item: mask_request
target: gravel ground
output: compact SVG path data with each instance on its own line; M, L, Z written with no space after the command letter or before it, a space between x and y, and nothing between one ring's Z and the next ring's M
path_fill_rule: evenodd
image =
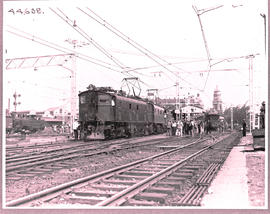
M247 135L247 136L242 138L240 144L240 145L244 145L245 150L244 151L246 159L247 175L248 191L249 205L255 207L260 207L265 206L265 152L263 151L258 151L253 149L253 139L251 135Z
M26 177L19 180L9 181L6 184L6 202L11 201L21 197L41 191L45 189L59 185L63 183L68 182L73 180L91 175L108 169L122 165L147 157L151 156L164 151L163 149L158 147L154 146L149 149L149 145L145 150L140 147L136 148L121 150L116 152L105 154L101 154L94 156L86 157L78 159L74 159L74 163L77 164L71 168L62 169L50 174L46 174L33 177ZM143 139L147 140L154 139L158 140L163 139L169 136L161 135L155 135L153 136L148 136ZM191 141L191 138L179 138L178 146L183 145ZM171 139L168 138L168 143L166 143L164 145L168 144L177 145L177 143L169 143L177 139L170 137ZM133 139L132 142L136 142L142 140L139 138L137 139Z
M26 196L26 195L38 192L47 188L51 187L70 181L103 171L117 166L121 165L156 154L159 151L150 150L140 151L141 147L136 149L124 150L119 151L116 153L102 154L94 156L87 158L83 158L78 162L76 167L71 168L67 169L62 169L51 174L41 175L42 176L28 177L24 178L18 181L11 181L6 184L6 201L10 201L20 197Z
M248 173L247 172L248 182L248 190L249 202L251 206L265 206L265 153L261 151L257 151L257 152L247 154L246 157L246 162Z
M76 167L71 168L67 169L62 169L51 174L32 177L30 178L25 178L18 181L13 181L6 184L6 201L10 201L45 189L51 187L73 180L93 174L108 169L124 164L146 157L153 155L160 151L158 148L149 150L143 150L140 148L133 148L135 149L123 150L116 152L107 154L103 154L93 157L83 158L78 162ZM253 202L253 206L263 206L264 196L264 181L262 181L262 176L257 176L258 172L260 175L264 173L264 152L257 152L255 158L254 155L256 153L247 153L247 165L249 168L248 173L248 187L250 200ZM260 167L258 167L258 161L260 161ZM262 196L259 199L258 195Z
M106 170L115 167L129 163L143 158L151 156L158 153L163 152L163 150L157 147L153 147L150 151L149 148L143 149L141 147L129 149L121 150L116 152L105 154L101 154L94 156L86 157L78 159L74 159L75 166L71 168L62 169L50 174L46 174L38 176L32 177L26 177L19 180L9 181L6 184L6 200L7 202L30 194L38 192L45 189L59 185L63 183L67 182ZM146 140L155 139L157 140L167 138L167 136L163 135L146 136L145 138ZM131 139L133 143L141 140L140 138L133 139ZM181 144L188 141L188 140L184 138L180 140Z

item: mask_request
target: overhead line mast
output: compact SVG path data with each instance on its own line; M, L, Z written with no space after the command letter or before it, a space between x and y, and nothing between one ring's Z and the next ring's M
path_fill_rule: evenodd
M71 122L70 120L71 126L70 126L72 129L72 124L74 120L76 113L76 81L75 76L76 70L75 72L76 66L76 58L74 54L60 54L56 55L37 56L33 57L26 57L20 58L6 59L6 64L7 62L6 68L7 70L14 69L19 69L34 68L35 71L39 67L56 66L60 66L70 71L71 73L71 89L70 96L71 118ZM71 59L72 61L72 68L65 67L64 64L69 60ZM57 57L61 59L61 63L58 62L60 61L56 61ZM24 64L28 61L32 62L32 64L27 64L29 65ZM47 59L47 61L42 60L40 59ZM18 62L18 64L15 63Z
M25 32L21 30L11 26L8 26L11 28L21 33L16 33L8 30L6 31L17 36L25 39L30 40L37 43L56 50L65 53L61 55L69 55L72 51L76 55L74 56L78 58L94 64L105 68L116 72L123 73L123 72L119 70L117 70L111 67L106 66L101 64L102 63L106 64L110 66L116 66L100 60L98 59L96 59L73 50L66 48L54 43L48 41L41 38ZM141 80L137 80L139 81L143 84L149 87L149 85ZM132 77L134 76L128 73L124 73L125 75L132 76ZM45 65L48 66L56 66L54 65ZM92 61L92 60L96 60L97 62ZM45 57L46 56L39 56L41 57ZM28 57L31 58L36 58L34 57ZM16 58L16 60L19 59L21 58ZM49 56L51 55L47 56L47 57L51 57ZM61 54L59 54L60 57ZM26 35L21 35L24 34ZM57 56L59 55L54 55Z

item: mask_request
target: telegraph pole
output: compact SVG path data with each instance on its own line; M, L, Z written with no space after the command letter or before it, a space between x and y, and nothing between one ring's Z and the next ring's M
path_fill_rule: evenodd
M233 107L231 105L231 131L233 131Z
M249 116L250 132L251 134L251 132L254 127L254 110L253 93L253 58L256 56L252 55L250 55L246 57L249 59L249 102L250 112Z
M71 106L71 128L74 121L75 121L76 111L76 101L77 97L76 88L76 72L75 74L76 68L76 57L74 53L72 56L72 61L71 78L71 96L70 100Z
M176 116L177 118L175 119L179 120L180 118L180 90L179 86L180 88L179 83L179 81L177 81L175 85L176 87L176 93L177 97L176 102L175 104L176 108L175 112L177 116Z

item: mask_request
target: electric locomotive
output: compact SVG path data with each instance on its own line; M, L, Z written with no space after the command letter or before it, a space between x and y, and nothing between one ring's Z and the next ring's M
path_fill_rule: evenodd
M137 97L129 97L110 89L98 88L95 87L83 92L79 93L79 113L80 131L81 139L106 139L122 137L138 136L164 132L165 128L164 109L161 107Z

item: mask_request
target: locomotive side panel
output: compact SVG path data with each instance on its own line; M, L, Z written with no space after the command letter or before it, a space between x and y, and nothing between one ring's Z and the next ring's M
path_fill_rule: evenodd
M129 112L127 108L128 104L124 101L118 97L117 96L116 103L116 114L115 121L118 122L123 122L127 120L128 117L129 119Z
M147 104L145 103L141 104L137 104L136 106L137 118L139 119L136 119L140 122L146 123L148 122L147 117Z
M111 95L109 94L98 94L98 106L96 118L97 121L104 121L102 122L111 121L109 122L115 121L115 118L113 106L113 102L114 102Z
M116 97L116 121L118 122L139 123L143 123L147 122L147 117L146 115L147 107L146 103L141 101L135 100L128 98L117 96Z
M154 124L154 105L152 103L148 103L147 106L147 119L148 123L152 124L153 122Z
M164 113L164 109L158 106L154 105L154 123L159 124L165 124Z

